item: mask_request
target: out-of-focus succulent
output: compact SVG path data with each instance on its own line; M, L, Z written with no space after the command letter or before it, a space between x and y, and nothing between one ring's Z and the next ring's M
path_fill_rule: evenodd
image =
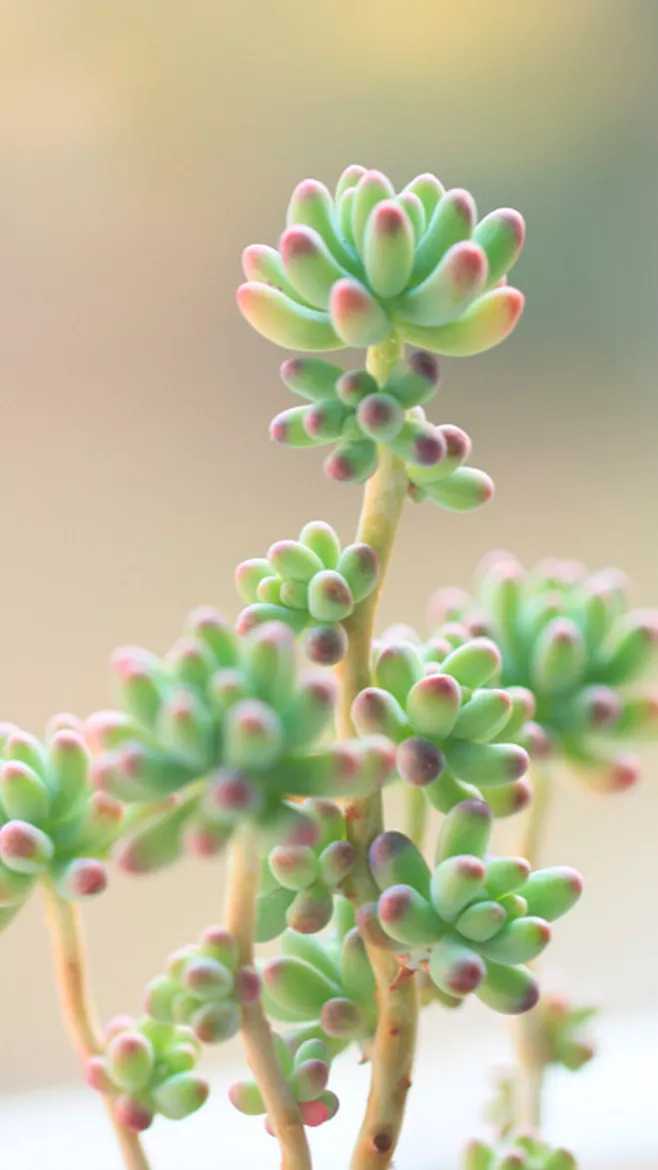
M210 609L193 614L188 633L163 660L141 649L120 649L114 658L118 700L124 712L102 712L90 720L89 737L100 753L93 763L93 779L99 789L147 808L122 848L120 860L132 871L146 871L170 862L180 853L186 833L218 842L225 840L239 821L248 816L286 843L312 844L317 835L317 825L284 797L319 794L339 796L372 793L391 776L393 748L382 736L336 743L314 751L311 747L333 719L334 683L323 673L297 674L294 638L289 627L276 621L260 625L243 637L236 634Z
M339 1103L335 1094L327 1089L332 1059L328 1046L320 1038L312 1038L299 1041L294 1037L287 1041L274 1033L275 1049L280 1069L298 1104L303 1124L309 1127L317 1127L332 1119L338 1111ZM247 1115L257 1116L266 1114L266 1107L260 1090L255 1081L234 1082L229 1091L229 1099L236 1109ZM265 1119L268 1132L272 1132L269 1120Z
M257 624L273 620L283 621L296 632L305 631L305 647L308 657L319 664L333 665L343 657L347 649L347 636L341 623L351 616L357 604L372 592L378 581L378 557L366 543L353 544L342 550L337 535L331 526L319 520L305 524L297 540L280 540L271 546L266 557L247 560L237 566L236 584L243 601L249 603L238 619L237 629L244 633Z
M532 1017L533 1030L532 1035L533 1050L543 1065L559 1065L571 1071L577 1071L592 1059L595 1051L587 1030L588 1025L597 1013L597 1009L589 1006L574 1006L563 995L543 995Z
M451 424L435 426L426 419L423 407L435 394L439 379L438 363L426 351L414 351L392 371L385 385L380 387L372 375L363 369L346 371L319 358L293 358L282 364L281 375L289 389L306 400L306 404L285 410L273 419L270 430L276 442L295 447L333 446L323 466L328 477L344 482L365 482L378 466L378 447L385 446L404 461L409 481L409 493L414 500L429 499L447 509L461 511L471 509L489 500L494 492L490 477L476 468L462 466L472 447L466 432Z
M148 1129L157 1113L171 1120L183 1119L201 1107L207 1099L209 1088L207 1082L194 1070L201 1050L200 1044L192 1030L184 1026L162 1023L149 1018L135 1020L128 1016L120 1016L107 1026L104 1052L87 1060L87 1078L90 1085L111 1099L115 1115L121 1124L136 1131Z
M437 353L466 357L499 344L514 328L523 310L524 295L506 284L506 276L518 258L524 242L524 222L518 212L508 208L496 209L478 222L474 200L467 191L457 188L446 191L434 174L418 175L398 194L385 174L353 164L342 173L334 195L319 181L307 178L296 186L288 208L286 228L276 249L260 244L245 248L242 265L247 281L238 291L238 304L247 321L266 338L286 348L316 351L376 345L393 336Z
M155 977L146 987L146 1010L149 1016L161 1022L187 1024L202 1043L215 1043L230 1039L240 1029L240 1004L256 1000L260 993L260 981L255 968L240 966L237 947L232 936L221 927L210 927L204 931L200 943L184 946L172 954L167 964L166 973Z
M90 781L90 759L77 722L72 716L62 716L53 720L45 743L10 724L3 725L0 732L0 927L7 924L27 898L35 882L45 874L52 878L60 895L68 899L82 898L97 894L105 888L107 879L103 858L119 834L123 813L122 805L112 796L94 791Z
M309 936L288 929L281 938L281 954L266 962L262 970L264 1006L273 1018L292 1025L317 1028L322 1036L340 1047L354 1041L366 1042L373 1035L377 1019L375 981L359 929L354 926L353 911L345 899L340 899L334 921L335 929L327 936Z
M532 1136L521 1135L515 1139L512 1145L506 1145L504 1149L497 1149L481 1141L473 1140L466 1148L462 1162L462 1170L577 1170L577 1162L570 1152L562 1148L555 1148Z
M461 803L446 816L440 832L435 867L432 872L412 842L400 832L388 831L375 838L370 850L370 868L381 893L377 906L378 924L408 966L426 965L431 978L444 995L461 998L472 992L494 1010L506 1013L523 1013L536 1005L539 993L533 974L523 965L541 953L551 937L550 923L568 911L581 895L582 883L578 872L564 867L531 871L527 861L517 857L487 857L492 818L486 803L472 800Z
M506 816L527 805L531 790L524 776L529 762L526 750L514 741L533 710L533 698L525 688L515 687L505 689L497 685L501 663L500 653L490 638L470 637L464 629L456 628L422 646L395 633L377 646L373 667L374 686L362 690L351 708L355 724L362 734L382 733L397 744L396 760L399 774L409 783L422 787L431 803L445 812L463 800L483 794L495 815Z
M623 790L636 780L639 768L636 757L623 748L625 743L658 736L658 692L640 686L650 667L658 662L658 611L630 610L624 576L613 569L590 574L578 563L553 560L542 562L529 572L509 553L495 553L486 558L479 573L476 604L454 590L437 594L432 607L435 622L474 620L480 628L488 628L502 650L502 685L520 684L531 688L537 700L536 719L546 733L540 745L542 754L557 751L593 786L604 791Z
M354 848L346 838L345 816L336 804L327 800L312 798L303 802L300 807L317 828L318 835L313 845L276 845L264 860L261 887L257 900L256 937L258 941L267 941L279 935L288 927L303 934L316 933L328 925L333 913L335 891L352 870L355 856Z

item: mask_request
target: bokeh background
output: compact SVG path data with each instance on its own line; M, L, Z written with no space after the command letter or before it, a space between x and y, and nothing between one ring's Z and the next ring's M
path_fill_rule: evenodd
M433 417L462 424L473 436L476 458L498 481L495 502L470 517L409 506L383 605L383 619L421 620L427 595L439 583L467 584L475 562L491 546L509 546L528 560L550 552L627 569L639 604L658 601L656 503L658 246L654 222L658 190L658 6L651 0L507 0L472 2L357 0L261 0L256 5L167 0L2 0L0 50L0 462L2 646L0 713L37 731L57 709L85 713L108 702L107 658L115 644L136 641L159 651L172 642L189 607L207 600L233 613L232 566L313 517L327 517L347 540L353 529L359 490L325 482L316 455L275 449L266 437L269 417L289 402L276 374L280 354L248 329L233 306L242 246L277 240L292 184L308 174L331 183L344 165L355 160L387 170L399 185L426 168L475 192L481 212L510 203L528 217L528 245L516 274L529 302L518 333L500 349L467 362L445 361L445 386ZM565 788L552 824L547 857L581 864L589 883L583 910L560 929L551 962L577 990L615 1009L656 1009L655 826L658 815L658 755L637 793L605 801ZM221 866L185 863L156 880L117 881L86 915L102 1012L138 1009L141 987L171 949L221 914ZM6 1093L75 1078L78 1071L61 1032L47 970L47 944L35 901L0 940L0 1086ZM477 1028L480 1017L464 1015L464 1027Z

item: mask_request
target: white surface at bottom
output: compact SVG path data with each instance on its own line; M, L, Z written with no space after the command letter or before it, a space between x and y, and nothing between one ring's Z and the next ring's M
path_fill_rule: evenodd
M601 1055L577 1076L556 1071L551 1078L546 1135L576 1152L581 1170L658 1170L658 1018L643 1017L607 1022L600 1038ZM410 1096L405 1128L395 1164L397 1170L458 1170L459 1151L470 1136L487 1136L479 1118L489 1092L491 1067L508 1057L504 1031L488 1032L480 1043L461 1044L458 1022L442 1013L424 1035L415 1085ZM89 1090L62 1088L0 1098L0 1170L121 1170L101 1104ZM274 1141L264 1133L260 1119L241 1117L223 1099L227 1085L244 1071L223 1065L214 1073L211 1100L199 1114L181 1124L158 1120L145 1136L145 1145L156 1170L277 1170L278 1160ZM368 1071L344 1057L336 1066L333 1082L341 1099L341 1110L335 1121L310 1133L315 1170L347 1170L352 1139L357 1130L367 1089Z

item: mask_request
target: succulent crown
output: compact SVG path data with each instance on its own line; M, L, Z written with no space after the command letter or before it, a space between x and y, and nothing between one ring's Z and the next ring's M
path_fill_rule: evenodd
M398 193L385 174L353 164L342 173L333 196L322 182L309 178L296 186L288 206L287 225L277 249L253 244L243 252L243 266L247 281L238 291L238 305L249 323L269 340L288 348L319 351L379 344L393 336L437 353L466 357L500 343L516 325L523 307L523 294L506 285L506 276L520 255L524 240L524 222L519 213L506 207L492 212L478 222L475 201L465 189L446 190L434 174L419 175Z
M529 763L526 750L516 741L534 706L531 694L523 688L503 688L497 685L500 668L500 653L492 640L453 631L450 637L436 637L423 646L396 635L386 640L376 651L373 673L374 684L358 694L351 709L355 725L362 734L386 734L396 745L396 765L401 778L423 789L432 805L445 812L466 798L482 798L483 792L493 812L501 817L516 812L528 802L531 790L524 777Z
M61 896L70 899L89 897L103 891L106 885L106 871L102 860L118 836L123 817L123 806L109 794L92 791L90 780L90 758L82 736L72 717L64 716L53 721L45 743L12 725L5 725L0 736L2 743L0 754L0 927L8 924L28 896L36 880L44 876L52 878Z
M370 867L381 893L377 910L379 925L401 957L412 966L425 963L430 977L442 994L460 999L472 992L494 1010L513 1014L527 1011L538 1003L539 991L533 975L524 964L539 956L551 938L550 923L568 911L579 898L583 884L576 871L563 867L533 871L525 860L514 857L495 858L487 854L492 819L487 805L480 801L466 801L454 807L441 826L435 868L431 871L420 852L404 834L388 830L375 839L370 850Z
M594 786L609 791L625 789L638 777L638 761L624 749L624 741L654 738L658 732L658 694L645 681L658 656L658 612L630 609L624 576L613 569L591 574L576 562L549 560L527 571L510 553L495 553L485 559L478 576L475 602L456 590L439 591L432 603L432 617L436 623L465 626L474 621L494 637L502 653L501 675L503 682L522 683L531 688L537 702L536 719L545 732L541 751L558 751Z
M204 610L192 615L188 636L178 642L164 659L137 648L119 650L114 659L120 712L102 712L91 721L89 734L99 752L92 765L95 786L131 804L153 805L153 815L141 822L123 845L124 864L133 871L145 871L174 860L191 832L192 842L200 836L206 853L225 842L237 824L247 817L291 843L314 842L318 826L285 798L290 795L342 795L373 792L392 775L391 745L381 737L342 742L321 748L314 746L332 720L335 690L329 678L318 672L298 675L293 632L281 622L266 622L239 636L211 610Z

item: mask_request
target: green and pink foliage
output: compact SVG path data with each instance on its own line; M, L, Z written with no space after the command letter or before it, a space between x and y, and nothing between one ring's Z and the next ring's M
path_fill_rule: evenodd
M410 630L393 630L376 646L372 673L374 685L362 690L353 703L353 720L361 734L383 733L397 745L396 761L399 774L405 781L422 789L433 806L445 812L463 800L484 796L496 816L508 816L527 805L531 788L525 777L529 761L527 751L518 741L533 709L532 695L524 688L501 686L501 654L490 638L468 636L467 631L455 627L422 644Z
M454 807L442 822L434 868L430 869L421 853L407 837L396 831L386 831L373 841L370 851L370 867L381 894L377 906L378 923L406 967L424 966L441 993L459 999L473 992L495 1011L513 1014L524 1012L535 1006L540 995L535 977L525 965L545 950L551 936L550 923L570 910L580 896L583 884L577 871L564 867L532 871L524 858L491 856L488 852L492 818L488 806L483 801L466 801Z
M103 891L108 880L104 860L120 833L123 819L123 806L113 795L93 791L90 782L90 758L78 723L72 716L61 716L52 721L47 737L43 742L13 725L3 724L0 734L0 925L7 925L18 911L39 879L46 878L53 881L60 895L67 899L87 898Z
M611 569L590 573L578 562L549 559L527 571L510 553L495 553L485 558L479 571L474 600L456 590L439 591L431 605L432 619L439 635L446 622L486 630L496 641L502 653L501 679L504 685L523 685L532 689L536 699L536 720L544 732L535 746L542 757L553 754L564 759L592 786L602 791L623 791L636 780L640 765L629 748L658 736L658 693L647 679L658 664L658 611L630 608L627 582L622 573Z
M123 865L139 873L170 863L179 855L187 839L207 853L224 843L238 824L249 818L266 830L272 839L291 844L312 844L317 834L315 823L287 798L311 795L343 796L375 792L392 776L392 748L379 736L315 747L332 722L335 686L325 673L298 670L293 631L281 622L266 622L243 635L236 633L212 611L204 609L193 614L186 634L163 659L137 648L118 650L113 661L119 712L101 712L90 721L88 734L97 752L92 769L95 786L143 809L121 850Z
M187 1027L162 1023L149 1018L135 1020L126 1015L111 1020L106 1029L103 1052L87 1059L87 1080L92 1087L110 1099L116 1119L129 1130L140 1131L149 1127L157 1114L172 1120L182 1120L205 1104L209 1091L207 1083L195 1070L201 1047L193 1031Z
M243 252L243 267L247 282L238 290L238 304L247 321L267 339L287 348L315 351L380 345L392 336L439 354L468 357L503 342L514 328L523 310L524 296L505 281L522 250L525 232L522 216L507 207L491 212L479 221L473 196L459 187L446 191L434 174L419 175L398 193L385 174L353 164L342 173L333 196L325 185L311 178L300 182L293 192L278 250L266 245L251 245Z

